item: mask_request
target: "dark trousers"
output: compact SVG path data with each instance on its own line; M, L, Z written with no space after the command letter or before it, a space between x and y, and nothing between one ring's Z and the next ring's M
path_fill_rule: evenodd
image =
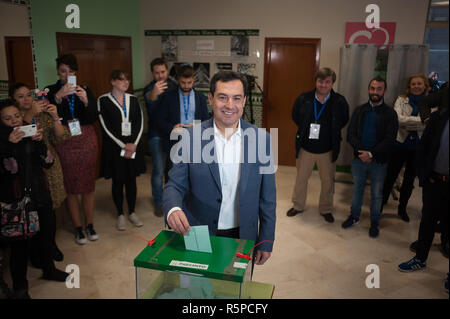
M28 257L28 246L29 240L20 240L11 243L10 246L11 250L10 259L10 271L13 283L13 288L16 292L28 290L27 271Z
M56 222L56 217L54 212L50 206L40 207L38 211L40 230L37 236L33 237L30 241L31 247L33 251L37 251L43 267L44 273L48 273L52 272L55 268L54 260L55 248Z
M117 209L118 215L123 215L123 190L125 186L126 196L129 212L130 214L134 212L135 208L137 194L136 177L128 177L126 181L118 180L113 178L112 183L112 194L113 200Z
M405 166L405 171L403 176L403 180L400 191L399 206L399 210L405 210L410 197L414 188L414 180L416 176L416 170L415 161L416 151L395 147L388 165L387 172L383 188L383 206L387 203L394 184L404 164Z
M420 224L416 257L423 262L426 261L433 241L437 223L440 219L441 227L441 238L447 242L449 240L448 233L449 223L448 225L449 217L449 182L444 182L436 178L433 178L434 182L428 180L424 183L422 192L423 202L422 216Z

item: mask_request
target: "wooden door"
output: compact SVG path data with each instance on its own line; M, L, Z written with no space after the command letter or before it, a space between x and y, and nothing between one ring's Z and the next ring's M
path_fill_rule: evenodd
M129 92L133 93L132 72L131 43L131 37L67 33L56 33L57 40L58 54L63 54L71 53L76 55L79 69L77 73L77 83L87 85L97 97L112 90L109 78L110 73L115 69L121 69L129 74L130 84Z
M8 81L10 85L16 82L20 82L24 83L30 87L31 89L35 88L34 68L33 65L32 54L31 41L30 37L5 37L5 46L7 62L8 74Z
M278 128L278 165L284 165L295 166L295 138L297 130L297 126L292 119L292 109L294 101L301 93L313 89L315 85L314 80L315 73L318 71L320 50L320 39L284 38L265 38L264 90L265 94L263 101L263 121L265 129Z
M77 84L86 85L90 88L96 98L111 91L111 86L109 78L111 72L116 69L120 69L128 73L130 82L129 93L133 93L132 72L131 43L131 37L67 33L56 33L58 53L58 55L71 53L75 55L78 63L77 80ZM97 176L99 176L99 172L101 160L102 132L99 122L97 121L94 126L98 139L99 151L96 168Z

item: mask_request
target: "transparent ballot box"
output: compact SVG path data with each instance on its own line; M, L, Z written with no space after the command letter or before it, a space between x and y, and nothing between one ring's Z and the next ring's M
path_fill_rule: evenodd
M147 247L135 258L134 263L136 275L136 298L141 299L204 299L225 298L229 299L250 298L252 293L261 293L264 284L251 284L250 278L252 265L250 260L236 256L236 253L247 254L254 245L254 241L210 236L212 253L201 252L186 250L183 236L163 229L158 235L152 245ZM273 286L269 285L268 289L273 293ZM259 285L256 290L255 285Z

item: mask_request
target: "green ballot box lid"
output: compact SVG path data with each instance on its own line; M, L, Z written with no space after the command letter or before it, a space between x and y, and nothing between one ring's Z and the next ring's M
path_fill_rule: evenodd
M236 257L236 253L247 254L254 245L254 241L221 237L210 236L211 241L212 253L199 252L186 250L183 236L172 231L162 230L156 238L152 246L147 246L134 260L134 266L137 267L165 271L177 271L197 275L201 275L205 277L236 282L243 282L245 273L249 262L247 259Z

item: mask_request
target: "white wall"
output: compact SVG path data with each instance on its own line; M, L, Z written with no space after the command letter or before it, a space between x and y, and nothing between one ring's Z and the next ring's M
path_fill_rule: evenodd
M27 7L23 6L8 4L0 1L0 80L8 80L8 75L4 36L30 36L28 17Z
M367 15L365 11L366 6L371 3L377 4L380 8L381 22L396 22L395 43L403 43L414 44L423 43L423 39L428 5L428 0L322 0L229 0L225 1L213 0L191 0L187 1L175 0L156 1L152 0L141 0L141 23L143 30L152 29L260 29L260 38L249 37L254 41L254 49L261 51L261 57L257 60L257 71L258 81L262 86L263 80L264 56L264 37L273 37L321 38L320 66L328 66L339 72L339 48L344 44L345 22L364 22ZM149 82L151 78L149 64L152 59L161 55L160 37L143 37L144 82ZM228 59L217 62L232 62ZM198 58L200 62L209 62Z

